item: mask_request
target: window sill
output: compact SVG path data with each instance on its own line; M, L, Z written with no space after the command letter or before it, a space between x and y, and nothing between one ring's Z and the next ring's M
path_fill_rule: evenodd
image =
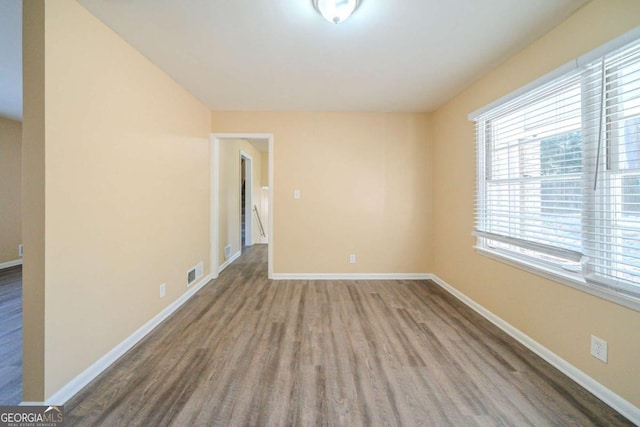
M640 312L640 299L626 296L606 288L602 288L589 284L582 278L570 273L539 265L520 259L515 256L510 256L498 251L475 246L475 249L477 253L513 267L520 269L558 283L606 300Z

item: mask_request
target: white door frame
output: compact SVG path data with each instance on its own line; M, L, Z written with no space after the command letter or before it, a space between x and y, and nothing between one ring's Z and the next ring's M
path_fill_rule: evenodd
M245 246L253 246L253 218L252 214L253 200L253 158L245 152L241 150L239 160L242 165L243 158L245 161L245 197L244 206L241 206L240 217L243 207L245 211L245 225L244 229L245 235ZM241 229L240 232L240 246L242 249L242 218L240 218ZM240 172L240 176L242 176L242 169ZM241 182L240 188L241 190L242 183Z
M269 171L268 175L269 195L268 236L268 278L272 280L273 276L274 230L273 226L274 196L274 170L273 166L274 162L274 141L273 134L251 133L212 133L210 143L210 270L213 277L217 279L219 272L218 256L219 238L219 164L220 159L219 148L221 141L225 139L268 139L268 161Z

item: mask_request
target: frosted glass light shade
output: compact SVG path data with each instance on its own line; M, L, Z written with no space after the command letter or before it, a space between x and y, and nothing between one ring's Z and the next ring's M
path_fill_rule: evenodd
M354 11L359 7L361 0L312 0L314 8L322 15L324 19L331 23L337 24L349 18Z

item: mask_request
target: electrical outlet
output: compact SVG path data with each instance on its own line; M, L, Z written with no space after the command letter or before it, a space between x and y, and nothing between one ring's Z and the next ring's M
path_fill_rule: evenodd
M349 258L350 265L351 264L355 264L356 262L356 256L355 254L351 254Z
M299 199L301 198L301 194L300 190L295 189L293 195L294 199Z
M591 355L605 363L607 363L607 352L608 354L607 342L597 337L592 335L591 338Z
M18 247L18 256L21 257L22 257L24 252L23 249L23 244L19 244Z
M164 298L166 294L166 283L165 285L164 283L160 285L159 290L159 294L160 298Z

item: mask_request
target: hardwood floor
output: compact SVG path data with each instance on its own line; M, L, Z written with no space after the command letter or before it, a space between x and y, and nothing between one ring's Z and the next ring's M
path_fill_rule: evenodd
M620 415L431 282L420 281L267 281L266 246L254 246L126 355L65 405L69 425L171 425L178 426L335 425L354 426L403 425L407 426L632 425Z
M21 403L22 395L22 266L18 266L0 270L0 405L16 405Z

